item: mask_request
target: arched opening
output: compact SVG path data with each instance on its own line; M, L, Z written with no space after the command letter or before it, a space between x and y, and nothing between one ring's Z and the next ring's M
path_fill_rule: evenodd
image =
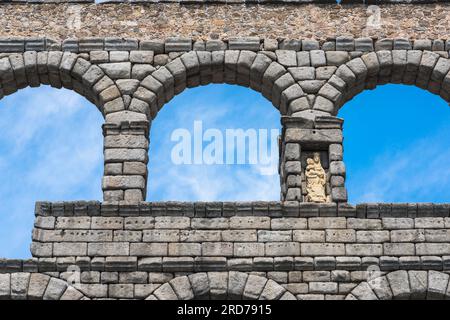
M46 86L38 88L27 88L0 100L0 169L2 180L0 188L0 257L15 258L29 258L30 254L31 231L33 227L35 201L53 201L92 199L101 199L101 179L103 171L102 150L103 140L101 126L103 122L102 114L88 101L76 93L65 89L59 90Z
M257 92L240 86L212 84L187 90L178 95L162 108L152 123L150 139L149 164L149 173L147 194L150 201L180 200L190 201L241 200L279 200L280 194L278 168L278 136L280 132L280 115L270 102Z
M379 86L373 91L364 91L345 104L337 116L344 118L344 159L347 170L346 184L350 202L447 202L450 197L450 170L448 163L450 156L450 128L448 124L450 120L450 114L447 103L440 97L418 87L394 84Z

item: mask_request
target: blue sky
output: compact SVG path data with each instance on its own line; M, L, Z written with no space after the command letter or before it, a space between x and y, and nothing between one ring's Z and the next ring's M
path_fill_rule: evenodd
M281 129L279 113L261 94L247 88L228 85L212 85L190 89L175 97L168 105L164 106L152 124L150 141L148 199L160 201L169 200L203 200L207 201L222 200L278 200L280 196L279 177L276 170L274 175L261 175L260 165L173 165L171 159L171 149L177 142L171 142L171 133L178 128L184 128L192 132L194 121L198 120L202 121L204 131L209 128L216 128L223 132L227 129ZM275 170L278 163L273 163Z
M450 198L450 131L450 112L448 104L441 98L417 87L401 85L383 85L372 91L365 91L346 104L339 112L339 116L345 119L344 128L344 158L347 168L347 186L349 194L349 201L353 203L364 202L448 202Z
M0 187L0 257L25 258L29 256L35 201L84 200L101 199L101 179L103 167L102 150L101 115L91 103L71 91L54 89L44 86L39 88L28 88L0 100L0 169L2 180ZM439 97L418 88L400 85L385 85L358 95L341 109L339 116L345 119L344 130L345 139L344 144L349 196L352 203L381 201L402 202L444 202L450 198L450 125L450 111L447 104ZM201 119L204 129L215 128L221 131L234 128L251 129L280 129L279 114L265 98L250 89L227 85L211 85L184 91L165 106L152 124L150 149L148 201L177 200L279 200L279 176L263 174L262 165L173 165L170 155L175 142L170 140L174 129L183 128L192 131L194 121Z

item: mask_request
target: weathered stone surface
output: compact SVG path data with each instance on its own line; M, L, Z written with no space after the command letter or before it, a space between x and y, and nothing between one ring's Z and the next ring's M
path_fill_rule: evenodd
M335 243L301 243L301 254L305 256L338 256L345 255L345 244Z
M85 256L87 253L87 243L83 243L73 242L71 243L55 243L53 247L53 256L68 256L72 255L79 256Z
M389 282L385 276L381 276L383 277L378 277L368 282L370 286L374 292L377 296L379 300L391 300L393 297L392 291L389 285Z
M129 246L129 254L133 256L145 257L146 256L166 256L168 253L168 245L165 243L130 243ZM126 248L127 250L126 244L123 244L122 251L123 252L127 252ZM183 254L177 254L177 256L181 256Z
M266 217L231 217L229 221L230 221L230 228L233 229L246 229L250 228L263 229L270 229L270 218Z
M178 300L178 297L169 283L162 284L159 288L154 291L153 295L159 300Z
M194 293L191 287L191 284L187 276L183 276L181 277L177 277L173 279L169 282L173 289L179 300L190 300L194 298Z
M326 60L325 52L321 50L311 50L310 52L310 56L311 66L314 67L318 67L325 66L327 61Z
M380 244L347 244L346 247L346 253L347 255L356 256L381 256L383 253L383 246Z
M307 141L313 143L327 142L328 143L342 143L342 132L336 129L318 130L288 128L286 131L286 142L298 142Z
M333 282L310 282L309 285L309 292L313 294L332 294L337 293L338 289L337 283Z
M408 271L409 277L409 281L411 289L411 298L414 299L425 299L427 294L428 282L428 275L426 271L417 271L413 270L415 271Z
M280 298L282 295L286 290L282 287L272 280L268 280L266 283L264 288L259 298L261 300L274 300Z
M109 54L109 62L121 62L128 61L129 59L129 52L127 51L111 51Z
M378 298L367 283L368 282L363 282L354 289L352 291L352 295L355 297L360 300L378 300Z
M236 242L238 243L234 243L233 249L234 251L233 252L234 256L240 257L257 256L264 256L265 252L265 248L264 243L240 243Z
M325 231L313 230L294 230L293 233L293 239L294 241L303 242L324 242L325 240Z
M273 218L275 219L271 219L271 229L275 230L294 229L306 229L307 225L307 219L303 218Z
M99 93L99 97L103 103L105 103L113 100L120 97L120 92L116 85L112 85L108 87L100 92ZM94 86L94 90L96 90L100 91L95 87Z
M372 230L381 229L381 220L377 219L364 219L348 218L347 221L347 228L354 229L361 229Z
M449 255L450 253L450 244L448 243L417 243L416 246L416 254L419 255Z
M347 229L343 230L326 230L326 241L329 242L348 242L346 243L355 242L356 240L356 235L355 230Z
M289 50L277 50L275 51L277 58L278 62L282 65L288 67L295 67L297 64L297 56L295 51Z
M12 300L25 300L27 297L27 291L29 284L30 277L30 273L12 273L10 279L10 296Z
M209 281L208 277L206 273L196 273L188 276L190 282L192 286L192 290L195 297L199 298L206 297L209 295L210 286L209 285Z
M103 182L102 184L104 189L126 189L131 188L144 189L145 187L145 181L143 177L141 176L107 176L103 177Z
M390 240L390 235L389 231L357 231L356 236L357 243L358 242L375 243L380 242L378 243L387 242Z
M59 279L53 278L51 278L48 284L43 297L44 300L59 300L67 288L67 283L64 281Z
M105 242L101 243L88 243L88 249L87 254L90 256L125 256L129 255L130 250L129 243L125 242Z
M46 275L38 273L32 273L30 277L30 280L28 288L27 297L28 299L39 300L43 298L46 289L49 281L50 281L50 277Z
M131 63L127 62L121 62L117 63L111 63L101 64L99 65L108 76L113 79L126 79L131 77Z
M421 242L425 241L425 237L424 230L420 229L407 229L403 230L392 230L391 233L391 241L394 242Z
M383 251L385 255L394 256L410 255L414 255L415 253L415 247L413 243L385 243L383 246Z
M215 298L217 299L221 299L219 298L225 299L227 295L228 277L228 273L224 272L208 272L208 276L210 287L210 296Z
M449 276L448 274L431 270L428 274L428 286L427 299L444 299L445 294L446 296L448 281L449 283Z
M330 218L326 217L317 217L313 218L309 218L308 221L308 225L309 229L344 229L346 226L346 220L345 218L337 217Z
M402 270L403 271L397 271L389 273L387 276L393 295L396 299L408 299L411 293L408 274L407 272Z
M249 276L245 285L243 295L245 299L258 299L266 284L267 280L266 278L254 275L249 275Z
M0 298L4 299L8 299L10 297L11 291L11 275L8 273L0 273Z
M229 274L228 279L228 298L233 299L242 299L248 276L246 273L236 272L231 271Z
M68 287L61 297L60 296L60 300L80 300L84 298L86 298L82 293L73 287Z

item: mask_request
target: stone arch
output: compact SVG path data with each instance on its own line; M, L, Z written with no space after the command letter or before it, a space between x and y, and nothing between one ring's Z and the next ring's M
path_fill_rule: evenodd
M258 300L296 300L295 296L288 291L276 282L267 278L255 275L249 275L246 273L233 271L227 272L206 272L196 273L186 276L179 276L162 285L153 292L146 300L190 300L195 299L200 300L211 299Z
M289 105L305 95L302 89L285 67L278 62L274 54L241 50L226 50L224 51L190 51L184 54L155 70L141 81L140 85L134 93L129 109L131 111L145 113L149 119L155 118L159 110L176 95L180 93L185 89L213 83L235 84L247 87L259 92L270 101L279 111L283 115L288 115Z
M0 274L0 300L23 300L27 299L32 300L84 300L89 299L81 292L63 280L41 273L15 272L17 273L10 273Z
M336 115L341 107L359 93L366 89L374 89L378 85L390 83L399 84L415 85L432 93L440 95L445 101L450 102L450 59L442 56L437 52L417 50L381 50L381 51L365 53L359 57L356 57L338 67L335 73L319 91L313 109L318 109L322 107L320 110L327 111L332 115ZM328 106L326 110L322 109L324 105Z
M148 123L146 117L141 114L126 111L126 104L118 84L113 79L117 78L114 74L115 70L110 70L92 63L88 59L86 54L77 54L66 51L26 51L22 53L0 54L0 98L13 93L20 89L27 87L37 87L42 84L49 85L55 88L64 88L73 90L86 98L91 102L95 104L106 120L103 128L106 149L119 149L118 153L113 150L107 150L106 154L109 158L105 157L105 162L122 162L124 155L121 142L114 143L113 139L105 137L111 133L115 135L122 130L126 132L136 130L140 132L148 130ZM144 188L141 183L142 177L119 177L110 183L107 179L103 186L105 200L111 200L108 192L122 193L113 200L124 200L124 190L136 185L135 181L128 181L138 179L139 187ZM138 200L142 200L141 192L139 189ZM130 197L134 199L133 192ZM116 154L120 153L118 158Z
M26 51L22 53L12 53L0 58L0 98L13 93L20 89L27 87L37 87L42 84L51 86L55 88L64 88L73 90L83 96L98 107L104 116L110 113L120 111L125 109L121 93L115 82L98 66L86 60L84 55L69 52L55 51Z
M449 274L437 271L411 271L400 270L392 272L385 275L377 277L366 282L362 282L349 293L346 297L347 300L372 300L409 299L413 300L424 299L436 300L437 299L450 299Z

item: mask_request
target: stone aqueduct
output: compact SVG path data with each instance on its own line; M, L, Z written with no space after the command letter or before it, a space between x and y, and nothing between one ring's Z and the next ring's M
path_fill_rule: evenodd
M111 24L111 34L67 27L48 29L32 12L53 12L55 20L67 18L63 12L75 7L110 20L114 9L171 18L174 12L192 11L194 18L209 10L234 12L241 5L242 17L254 6L264 14L273 9L274 15L286 11L310 13L343 11L337 20L367 11L365 5L305 4L205 4L198 1L189 7L174 3L94 4L90 1L56 4L45 1L3 1L0 8L0 98L29 86L47 85L74 90L93 103L103 115L104 153L103 201L38 202L31 246L33 258L29 260L0 259L0 299L300 299L442 299L450 297L450 205L426 203L373 203L352 205L347 202L343 156L343 120L336 116L341 106L362 91L387 83L413 84L450 101L450 43L446 19L438 24L441 13L450 10L448 3L380 4L381 12L389 22L398 8L413 12L429 12L421 29L414 25L405 31L410 37L403 37L398 30L372 29L365 35L349 32L353 26L339 27L325 37L289 38L291 28L314 34L333 27L329 21L311 21L311 26L270 25L257 35L246 30L259 23L257 16L242 24L241 31L223 38L205 35L206 30L216 30L218 22L206 14L203 29L194 34L189 28L175 31L176 26L146 25L141 18L128 17L129 24ZM184 89L211 83L237 84L258 91L279 110L282 124L279 165L281 193L279 202L145 202L150 125L160 109ZM306 161L314 154L318 154L326 174L326 203L308 202L305 178ZM31 20L28 24L16 24L13 17L23 14ZM164 35L156 41L150 34ZM117 16L123 23L128 18Z

